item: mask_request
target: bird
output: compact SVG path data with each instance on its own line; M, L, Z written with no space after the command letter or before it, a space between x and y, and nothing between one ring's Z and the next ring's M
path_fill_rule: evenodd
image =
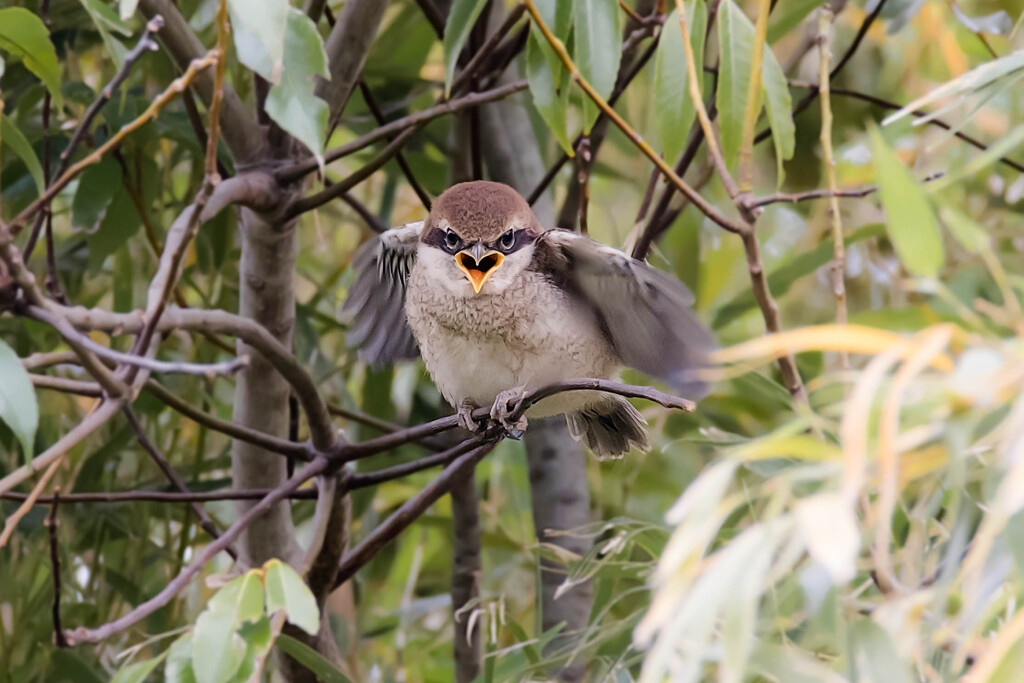
M616 377L620 367L630 367L663 381L685 396L697 399L706 389L698 376L715 341L693 312L694 296L677 278L575 231L544 228L524 198L508 185L490 181L471 181L453 185L435 199L426 219L387 230L362 246L351 262L356 275L340 314L348 326L346 340L365 362L377 365L420 357L440 393L457 412L459 425L473 432L483 427L471 414L477 408L490 407L490 416L513 437L521 437L529 419L565 414L570 434L600 459L621 457L631 449L650 450L645 417L625 398L602 391L567 391L542 399L517 417L517 409L526 392L567 379Z

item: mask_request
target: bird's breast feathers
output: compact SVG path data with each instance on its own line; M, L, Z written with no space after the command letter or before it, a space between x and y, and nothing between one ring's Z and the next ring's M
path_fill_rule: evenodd
M438 388L449 402L457 406L467 398L480 405L489 405L500 391L519 386L534 388L565 379L589 376L608 376L614 367L607 344L594 321L570 301L566 294L537 272L523 270L498 293L475 295L453 290L462 278L450 278L444 270L450 257L435 250L421 247L411 275L407 294L406 313L426 366Z

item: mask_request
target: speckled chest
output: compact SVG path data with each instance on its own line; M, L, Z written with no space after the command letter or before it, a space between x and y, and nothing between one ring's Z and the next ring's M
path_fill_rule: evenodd
M502 292L458 297L430 280L431 276L418 262L412 271L407 292L406 313L426 366L439 389L449 402L456 406L467 399L479 405L487 405L501 391L518 386L533 388L563 379L585 376L606 376L612 364L607 345L591 318L540 273L523 270Z

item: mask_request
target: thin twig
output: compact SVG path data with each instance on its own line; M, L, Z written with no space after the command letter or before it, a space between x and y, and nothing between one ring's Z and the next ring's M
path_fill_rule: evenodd
M60 612L61 590L60 560L58 542L58 524L59 486L53 492L51 508L46 523L48 530L53 590L53 596L51 610L55 644L58 648L68 647L63 631Z
M563 44L551 31L544 21L532 0L524 0L528 11L545 38L569 73L572 78L595 104L645 156L653 162L658 169L712 221L731 232L741 233L744 227L724 215L715 207L693 190L613 108L601 96L580 73Z
M878 185L868 185L860 187L828 189L818 189L794 193L777 193L753 199L750 203L751 206L759 208L776 203L797 203L819 199L848 198L862 198L870 195L878 191ZM922 178L919 182L928 183L943 177L945 172L936 172Z
M133 408L127 404L121 409L135 433L139 444L147 453L171 484L183 494L191 494L186 483L170 464L164 456L148 437ZM191 506L198 519L202 528L214 539L218 538L220 533L212 519L203 507L198 502L193 502ZM235 560L239 558L238 551L231 544L224 549Z
M217 554L233 543L252 521L269 511L276 503L286 498L306 482L326 471L328 467L327 459L318 458L292 477L284 482L256 504L238 517L234 523L217 539L202 549L194 560L173 579L154 597L138 605L128 613L113 621L93 629L81 627L65 633L68 643L72 645L100 642L137 624L150 614L169 603L205 566Z
M450 464L437 478L408 500L372 531L355 547L342 558L335 582L336 587L349 579L378 552L421 515L443 495L489 452L497 441L497 437L490 436L481 441L474 441L475 447L465 452ZM465 442L451 450L458 451L466 447Z
M52 177L49 172L49 153L45 154L46 169L44 171L47 183L51 183L65 173L75 150L88 131L91 124L100 111L113 96L128 76L134 65L145 52L159 49L152 37L163 27L164 21L161 15L156 15L147 22L143 33L136 45L125 56L123 64L115 76L103 89L98 96L89 106L67 145L60 155L61 162ZM37 240L41 224L49 211L50 201L48 198L37 218L24 251L24 257L26 261L30 258ZM47 92L47 102L49 97Z
M401 170L410 186L416 194L425 208L429 211L431 206L432 199L416 178L404 155L401 151L397 151L394 156L396 163ZM361 78L357 82L365 103L379 126L386 125L386 120L365 80Z
M833 118L831 105L829 65L830 59L829 36L834 16L830 9L826 7L820 11L817 40L820 54L819 67L819 92L821 103L821 119L820 140L829 196L829 211L832 223L833 257L830 267L833 291L836 301L836 323L843 326L847 320L847 305L845 283L845 255L844 234L837 193L838 185L836 174L836 165L832 144L832 134ZM844 370L849 370L849 354L845 351L839 353L839 367Z
M111 150L117 147L132 133L153 119L173 97L184 90L200 72L213 64L216 58L216 54L208 54L203 58L191 63L183 75L171 83L150 105L141 115L121 128L100 147L72 166L55 180L44 193L30 204L8 223L8 229L12 235L17 235L23 227L26 220L34 215L46 205L80 173L89 166L99 161Z
M422 111L395 120L345 144L324 152L324 163L330 163L360 150L392 135L420 125L439 117L455 113L463 110L506 98L529 87L526 80L521 80L478 93L472 93L431 107ZM274 175L280 183L292 182L319 168L315 159L308 159L275 171Z

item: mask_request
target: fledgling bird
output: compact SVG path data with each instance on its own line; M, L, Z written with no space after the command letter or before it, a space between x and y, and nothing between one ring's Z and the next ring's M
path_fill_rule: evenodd
M544 230L526 201L514 189L496 182L476 181L454 185L436 199L427 219L389 230L363 247L353 263L359 273L341 313L349 320L348 344L359 347L362 359L375 364L420 356L443 397L458 411L461 426L471 430L478 428L470 413L476 408L491 406L491 416L512 433L526 428L525 419L509 419L525 392L559 381L578 378L610 378L619 366L628 366L665 381L685 396L703 391L695 374L714 341L692 313L693 296L679 280L585 236L563 230ZM624 398L602 392L572 391L548 397L531 406L525 416L538 417L566 414L570 433L599 457L620 456L632 447L649 450L644 417Z

